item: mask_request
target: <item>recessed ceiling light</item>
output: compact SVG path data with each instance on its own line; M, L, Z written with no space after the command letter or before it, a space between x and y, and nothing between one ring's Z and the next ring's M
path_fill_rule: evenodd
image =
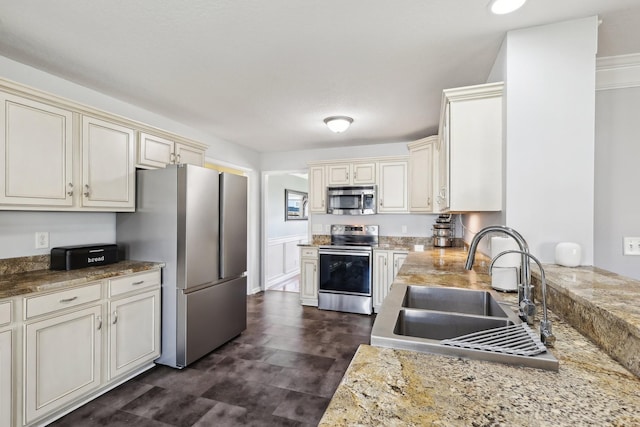
M324 122L330 130L336 133L340 133L346 131L354 120L350 117L344 116L334 116L330 117L324 118Z
M500 15L510 13L518 9L523 6L526 0L492 0L489 5L489 7L492 13Z

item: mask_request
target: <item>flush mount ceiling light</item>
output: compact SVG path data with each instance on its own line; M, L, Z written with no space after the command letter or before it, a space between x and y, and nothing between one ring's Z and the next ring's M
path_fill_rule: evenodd
M526 0L492 0L489 5L489 7L492 13L500 15L510 13L518 9L523 6Z
M344 116L334 116L330 117L324 118L324 122L330 130L336 133L340 133L346 131L354 120L350 117Z

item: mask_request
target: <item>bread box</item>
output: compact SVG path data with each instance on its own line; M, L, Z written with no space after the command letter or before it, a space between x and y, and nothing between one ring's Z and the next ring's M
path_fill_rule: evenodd
M51 249L50 270L70 270L94 266L100 266L118 262L118 249L116 244L93 244L91 245L85 245L57 247Z

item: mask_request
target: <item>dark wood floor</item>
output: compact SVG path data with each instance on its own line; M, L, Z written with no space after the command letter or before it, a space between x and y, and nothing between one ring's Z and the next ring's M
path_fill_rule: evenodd
M358 346L362 343L368 343L374 318L370 316L334 312L299 306L299 294L288 292L268 291L248 297L248 328L243 334L183 370L177 370L159 365L60 419L52 426L132 426L138 427L157 426L312 426L318 423Z

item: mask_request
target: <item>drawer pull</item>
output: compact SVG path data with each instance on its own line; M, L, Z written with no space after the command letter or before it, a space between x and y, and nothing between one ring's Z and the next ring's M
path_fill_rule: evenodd
M144 283L144 280L140 280L142 281L137 281L132 283L132 287L133 286L139 285Z
M118 319L117 311L114 311L113 313L114 319L112 323L115 325L117 323Z
M62 303L66 303L71 302L77 299L79 297L75 296L74 297L62 299L58 302Z

